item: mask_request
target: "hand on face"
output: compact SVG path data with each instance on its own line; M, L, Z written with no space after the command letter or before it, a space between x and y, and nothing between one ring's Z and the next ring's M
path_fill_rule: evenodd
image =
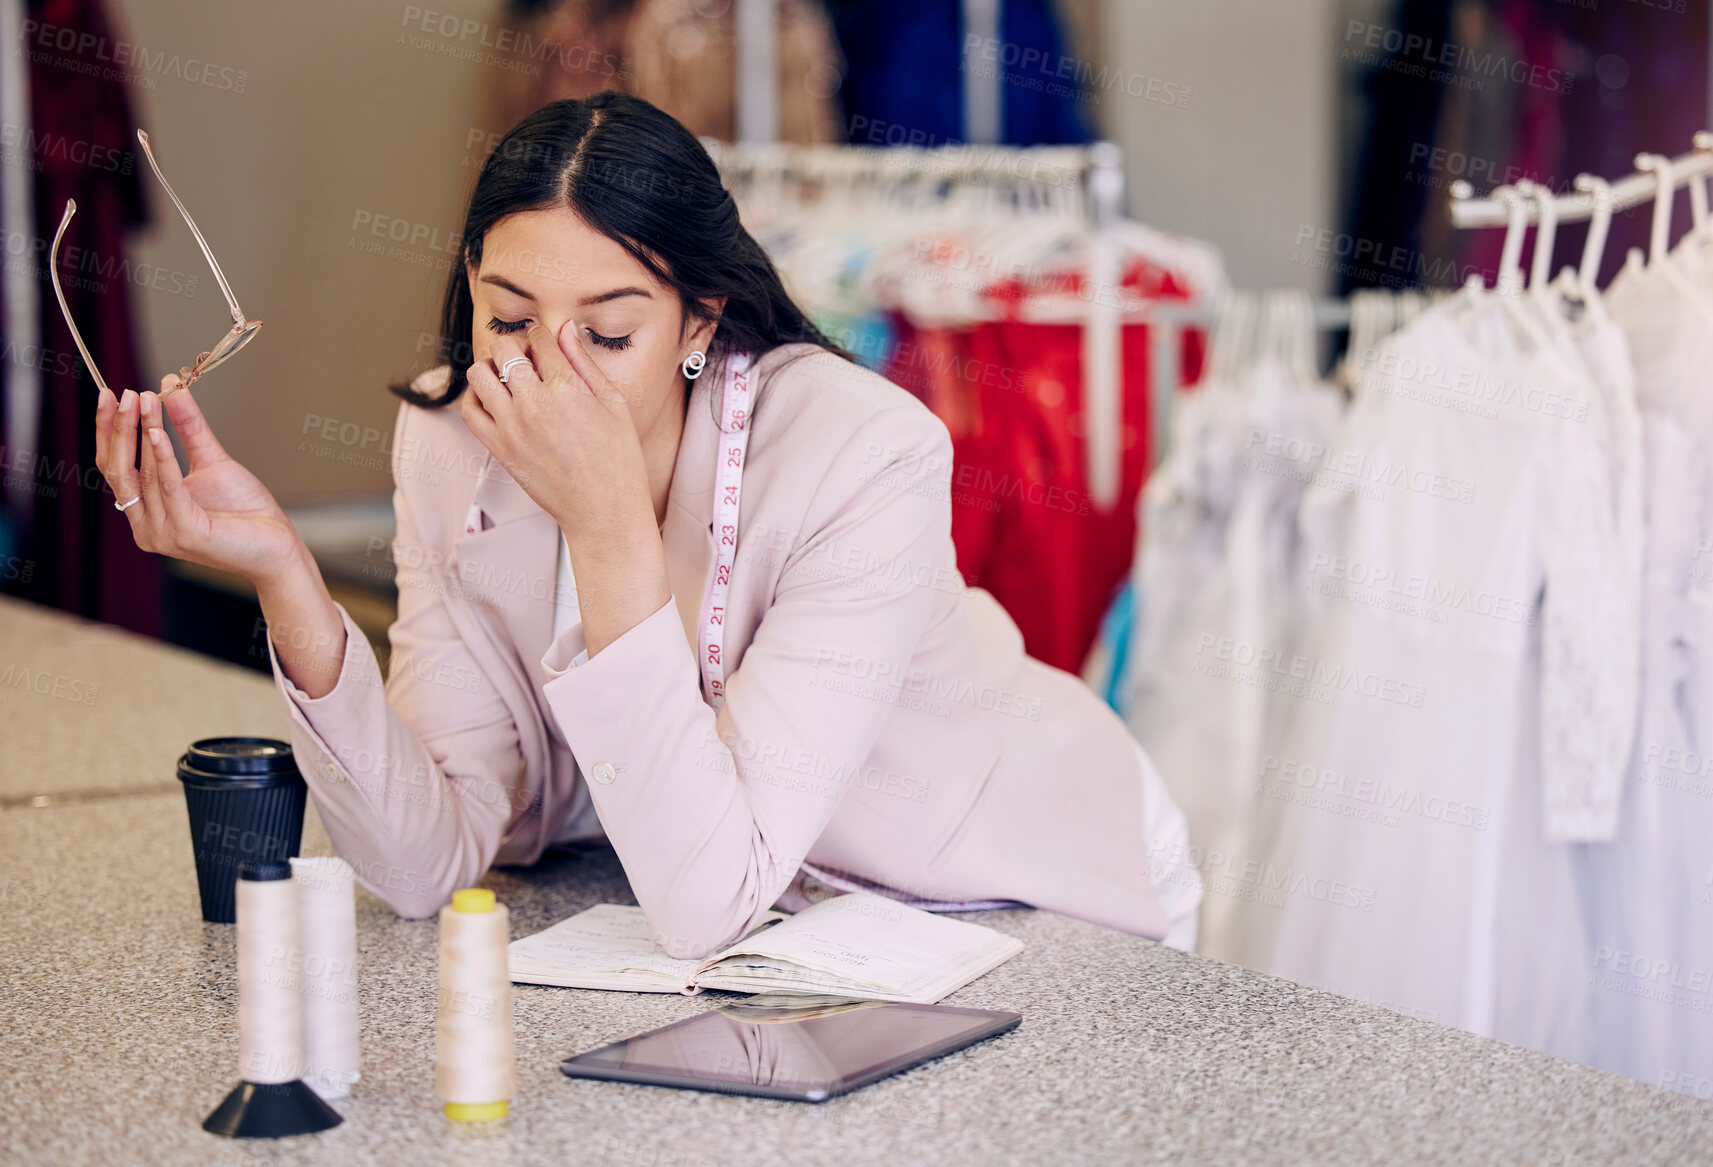
M679 367L688 351L707 347L714 325L686 318L679 295L619 244L564 207L510 214L484 234L479 265L466 265L473 308L473 362L461 408L465 422L523 488L570 535L583 530L608 531L627 525L653 533L655 500L666 489L681 427L684 382ZM530 363L513 363L502 383L500 371L520 356Z
M642 503L652 510L647 473L627 394L608 379L585 346L575 321L567 320L556 337L541 322L531 322L522 334L494 337L488 360L475 363L468 372L469 390L460 402L464 421L526 493L567 531L596 531ZM502 383L498 372L512 362Z

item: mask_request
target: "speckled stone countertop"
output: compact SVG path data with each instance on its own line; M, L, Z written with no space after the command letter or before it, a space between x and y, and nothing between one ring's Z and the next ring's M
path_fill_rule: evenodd
M176 789L175 761L193 739L219 735L249 735L286 738L288 721L282 700L265 675L105 625L81 620L50 609L0 596L0 739L6 755L0 759L0 807L38 796ZM269 657L259 628L251 646L265 665ZM111 749L114 741L127 742L125 751Z
M1024 953L946 1000L951 1004L1019 1010L1025 1019L1016 1031L820 1106L564 1078L557 1067L565 1056L708 1009L718 999L515 986L517 1093L507 1121L463 1128L444 1119L433 1096L436 924L401 920L368 892L358 891L363 1080L336 1106L345 1123L325 1133L277 1141L228 1141L199 1128L236 1079L237 1052L234 929L201 923L186 814L170 763L191 737L269 729L255 714L272 694L269 680L133 640L125 650L136 667L104 683L94 708L38 694L27 717L5 704L0 789L20 793L51 777L54 797L0 803L0 1162L56 1164L612 1164L639 1167L776 1164L1309 1163L1713 1163L1713 1105L1045 912L983 912L980 921L1026 940ZM511 909L514 938L597 902L633 902L612 852L596 848L524 869L494 870L485 881ZM13 660L84 660L85 637L123 638L0 600L0 640ZM104 747L142 761L117 795L105 777L86 795L60 771L62 758L83 758L109 712L130 727ZM313 811L306 827L305 854L331 853Z

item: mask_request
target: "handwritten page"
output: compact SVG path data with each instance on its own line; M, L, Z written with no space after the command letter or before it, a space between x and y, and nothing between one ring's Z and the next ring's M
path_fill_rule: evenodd
M598 905L509 945L510 976L516 982L625 991L699 993L704 987L744 992L835 993L869 999L932 1003L1011 958L1024 948L1022 942L983 926L948 919L877 896L859 893L823 900L790 917L770 910L748 938L703 961L673 959L660 951L642 908L609 904Z
M529 983L636 991L689 992L700 961L668 957L656 944L653 931L641 908L603 903L571 917L539 933L513 942L508 946L511 980ZM764 920L785 919L784 913L769 912Z
M704 965L695 980L705 987L750 991L777 990L816 991L837 988L874 999L934 1002L1022 951L1023 943L986 927L942 917L877 896L857 893L821 901L774 928L756 934Z

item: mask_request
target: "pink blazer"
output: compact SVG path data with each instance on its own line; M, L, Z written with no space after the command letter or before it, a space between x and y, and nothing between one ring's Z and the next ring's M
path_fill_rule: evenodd
M386 683L365 637L343 609L347 648L334 690L312 701L272 665L290 716L292 743L331 841L364 883L404 917L427 917L496 863L533 863L580 808L594 810L663 946L681 956L701 955L732 942L785 893L804 861L922 899L1011 899L1158 939L1169 922L1150 885L1141 755L1122 720L1076 677L1026 656L1016 625L985 590L964 586L950 534L952 451L946 426L908 391L810 345L786 345L761 357L725 632L727 698L718 716L704 700L694 644L713 561L712 507L717 433L711 391L723 383L718 361L693 386L662 534L673 599L588 660L578 622L552 641L559 528L506 474L463 424L456 408L400 407L392 444L399 607ZM472 499L486 516L484 530L463 531Z

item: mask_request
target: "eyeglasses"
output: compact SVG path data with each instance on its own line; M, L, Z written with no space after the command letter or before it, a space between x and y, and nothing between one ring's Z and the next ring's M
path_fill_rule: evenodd
M211 350L201 353L193 365L180 367L178 388L187 388L211 369L225 361L248 343L262 326L262 321L246 319L208 245L186 209L167 181L152 153L146 132L138 129L137 136L152 169L188 225L211 268L229 307L234 325ZM57 255L62 236L76 211L75 200L68 200L50 251L50 274L56 296L75 343L100 390L107 387L76 326L61 287L58 275Z

